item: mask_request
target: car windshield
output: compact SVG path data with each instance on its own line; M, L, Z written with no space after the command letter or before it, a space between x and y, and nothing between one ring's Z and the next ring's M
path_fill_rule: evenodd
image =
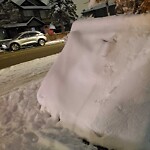
M14 39L18 38L21 34L20 32L19 34L18 34L12 38Z

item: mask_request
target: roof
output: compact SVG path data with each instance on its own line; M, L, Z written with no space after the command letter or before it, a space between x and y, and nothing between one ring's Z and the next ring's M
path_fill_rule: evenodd
M50 0L41 0L41 2L42 2L46 5L48 5L49 1Z
M4 0L0 0L0 3L4 2Z
M5 28L10 28L21 27L25 27L29 25L32 21L35 21L39 22L44 25L45 23L38 19L34 17L32 17L28 22L24 23L20 23L6 24L2 26Z
M26 10L28 10L33 9L31 10L35 9L39 9L42 10L40 9L46 10L51 9L47 6L22 6L20 7Z
M11 0L11 1L19 6L20 6L27 0ZM40 2L46 5L49 3L49 0L38 0ZM30 0L28 1L32 3L32 0ZM2 0L0 0L0 1L1 1ZM34 3L34 2L33 1L33 3ZM36 1L37 1L37 0L36 0Z
M5 28L10 28L19 27L23 27L27 26L27 23L15 23L13 24L6 24L2 26Z
M83 10L82 12L83 14L91 11L96 10L103 8L107 6L105 2L102 2L97 5L89 9ZM115 5L115 4L114 0L108 0L108 5L110 6Z
M35 31L37 30L33 31L28 31L20 32L20 34L29 33L40 33L40 31Z
M10 0L19 6L26 0Z

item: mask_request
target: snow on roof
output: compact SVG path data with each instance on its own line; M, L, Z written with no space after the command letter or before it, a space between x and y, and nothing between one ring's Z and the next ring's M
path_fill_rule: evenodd
M33 17L27 22L25 23L18 23L6 24L2 26L5 28L9 28L22 27L28 26L28 24L32 22L34 20L39 22L44 25L45 23L38 19L39 18Z
M11 0L11 1L20 6L25 0Z
M4 0L0 0L0 3L4 2Z
M48 5L49 1L50 0L41 0L41 2L42 2L47 5Z
M23 27L27 26L27 23L14 23L12 24L7 24L3 25L4 28L8 28L19 27Z
M47 10L51 9L47 6L22 6L20 7L27 10L32 9L33 10L34 9Z
M10 0L13 2L20 6L21 6L22 3L26 1L24 0ZM49 1L47 0L38 0L40 1L46 5L47 5Z

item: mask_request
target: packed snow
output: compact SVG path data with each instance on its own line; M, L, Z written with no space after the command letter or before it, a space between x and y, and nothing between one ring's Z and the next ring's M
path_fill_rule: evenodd
M92 143L100 144L111 149L120 150L150 150L150 93L149 89L150 83L149 75L150 55L150 15L143 15L135 17L112 17L100 19L78 21L74 23L73 27L68 39L65 47L62 53L23 63L0 70L0 150L98 150ZM37 101L37 93L45 95ZM83 142L82 137L92 142L90 143Z
M150 150L150 69L150 14L147 15L115 16L98 19L86 19L77 21L74 23L66 44L62 52L42 82L37 95L38 100L42 107L41 109L47 112L64 127L68 128L80 136L85 138L93 143L99 144L110 149L123 150Z
M57 58L59 54L55 54L57 55L50 56L43 58L23 63L4 69L0 69L0 150L97 150L97 148L90 144L88 145L84 143L82 139L81 139L71 132L66 129L61 127L58 120L54 120L49 113L41 111L41 108L38 102L36 97L41 81L44 77L47 72L51 67Z

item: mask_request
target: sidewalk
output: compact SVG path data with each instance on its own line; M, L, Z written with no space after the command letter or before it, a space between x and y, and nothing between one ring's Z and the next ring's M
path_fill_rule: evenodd
M50 45L53 44L62 43L66 41L63 39L58 39L56 40L46 42L45 46L46 45Z

